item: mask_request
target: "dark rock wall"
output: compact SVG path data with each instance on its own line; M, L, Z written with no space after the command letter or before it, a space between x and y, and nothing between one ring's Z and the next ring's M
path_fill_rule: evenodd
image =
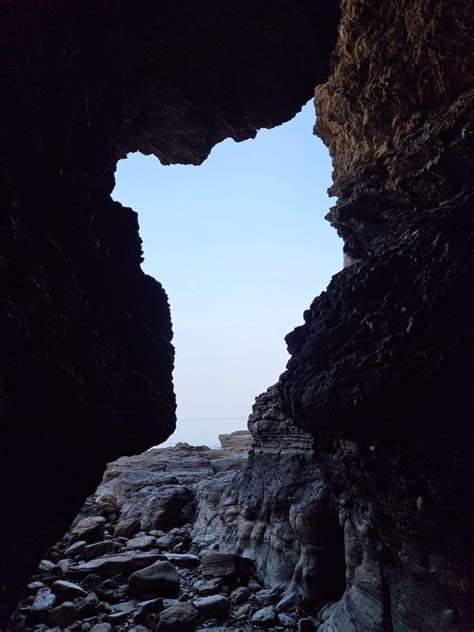
M175 405L171 375L173 363L170 316L166 296L160 285L140 271L141 248L136 214L110 199L116 162L129 151L138 150L158 156L162 162L201 163L215 143L229 136L239 141L254 136L258 127L270 127L290 119L310 97L314 85L328 78L328 57L335 44L338 6L322 8L307 0L296 4L287 0L233 3L205 2L108 2L5 2L2 7L2 97L0 108L2 131L2 191L0 281L2 346L0 395L1 427L2 533L0 539L0 606L7 611L43 551L63 534L87 495L94 489L107 462L122 454L137 452L168 437L175 425Z
M203 554L216 550L241 554L254 559L259 579L270 587L284 587L280 607L289 608L304 605L312 610L340 597L345 590L345 568L343 534L312 445L312 436L294 426L282 410L278 388L272 387L257 398L248 425L253 437L253 445L246 465L242 471L227 473L225 477L203 480L196 488L197 508L193 534L193 540Z
M286 338L292 357L279 383L286 409L295 423L314 437L316 457L344 527L348 590L340 602L326 611L321 630L470 630L474 619L472 607L473 558L465 553L474 518L471 492L473 304L469 299L473 275L472 187L473 109L472 6L464 2L391 1L382 3L345 1L330 80L316 89L317 131L329 146L334 160L334 191L339 201L328 217L346 241L346 251L354 263L334 277L330 285L304 315L305 323Z

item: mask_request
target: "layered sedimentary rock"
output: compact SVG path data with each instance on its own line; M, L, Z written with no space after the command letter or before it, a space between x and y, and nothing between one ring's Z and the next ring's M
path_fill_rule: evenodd
M1 106L3 160L1 174L3 195L0 272L2 352L1 410L2 420L2 514L8 516L8 525L2 521L0 576L1 609L7 612L43 550L61 535L99 479L106 462L122 454L138 452L168 437L175 425L175 405L171 376L173 361L170 315L166 295L160 285L140 271L142 256L136 213L110 200L116 160L133 150L154 154L163 162L201 163L215 143L227 137L241 140L254 136L258 128L279 124L292 117L311 95L313 85L327 78L329 54L335 43L338 8L336 4L323 8L308 0L297 4L285 0L226 4L210 2L144 2L137 5L117 0L96 3L8 2L3 6L2 66L4 90Z
M311 436L297 428L282 411L278 389L273 387L257 398L248 424L254 440L246 467L241 471L228 473L225 478L204 480L197 486L197 510L192 539L201 551L216 550L239 553L255 560L259 579L269 587L283 586L284 590L281 602L282 607L305 604L314 609L339 597L344 590L344 576L343 533L339 526L337 514L330 503L330 497L313 450Z
M473 277L472 175L473 169L473 95L472 12L465 2L355 2L347 0L342 3L342 18L330 81L316 89L317 131L329 145L334 163L334 191L339 201L328 217L346 241L346 251L355 263L334 277L326 292L316 299L305 314L305 324L286 337L292 358L279 386L288 412L296 424L314 437L315 455L344 527L348 590L338 604L327 610L323 630L469 630L474 620L472 607L473 563L465 548L474 524L474 512L469 489L472 425L472 397L473 305L468 299Z

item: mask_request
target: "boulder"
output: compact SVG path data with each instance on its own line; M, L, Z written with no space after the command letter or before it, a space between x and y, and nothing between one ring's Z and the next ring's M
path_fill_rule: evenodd
M203 566L202 572L204 577L240 578L249 577L255 573L255 565L253 561L248 558L235 554L211 553L203 557L201 561Z
M136 597L175 597L179 594L180 580L178 573L173 565L167 561L157 561L157 562L132 574L129 580L129 595Z
M197 626L199 618L199 612L190 602L180 602L164 610L160 615L154 627L154 632L192 632Z

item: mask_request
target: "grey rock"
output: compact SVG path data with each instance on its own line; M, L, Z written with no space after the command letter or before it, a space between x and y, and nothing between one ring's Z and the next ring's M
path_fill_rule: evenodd
M85 540L79 540L68 546L64 551L64 555L67 557L76 557L80 556L83 552L87 544Z
M224 595L212 595L210 596L202 597L193 601L193 605L199 610L200 615L204 618L214 618L219 619L226 618L229 613L231 605L230 600Z
M237 578L248 577L255 573L255 565L253 561L247 558L234 554L216 553L212 553L202 557L202 572L204 577L214 577Z
M219 590L222 585L222 578L213 578L208 580L198 580L193 586L194 590L201 595L206 595L213 594L219 591Z
M278 622L283 626L287 628L292 628L296 626L296 622L295 618L291 616L286 613L279 613L278 616Z
M101 622L103 623L98 623L92 626L90 632L112 632L113 629L111 624L107 622Z
M37 592L32 606L30 609L28 618L33 622L45 622L48 620L50 611L52 610L56 603L56 597L50 589L49 587L41 587Z
M124 519L119 522L115 528L114 534L116 537L120 537L131 538L138 533L141 529L141 524L139 519L135 518L130 518L128 519Z
M237 605L239 605L247 601L250 597L251 593L249 589L245 587L241 586L232 591L231 596L232 601Z
M94 543L85 546L84 551L83 550L85 560L89 561L96 558L114 552L114 545L112 541L108 540L103 541Z
M196 555L185 553L186 554L174 553L166 553L165 555L168 560L169 561L176 566L181 567L188 568L192 568L200 565L200 558Z
M273 607L269 606L258 610L253 615L251 620L252 624L257 625L261 627L270 627L275 623L276 619L276 613Z
M156 624L154 628L155 631L164 632L192 632L197 626L199 616L199 612L190 602L180 602L164 610L159 616Z
M73 600L79 597L86 597L87 593L82 587L74 583L68 581L62 580L56 580L52 585L52 589L54 593L63 599L69 600Z
M254 579L250 579L247 585L248 589L252 592L256 592L260 590L261 589L261 585Z
M135 623L141 623L146 622L149 615L153 615L158 614L164 610L164 605L162 599L153 599L139 602L136 606L133 619Z
M134 537L128 541L126 546L129 548L134 549L145 551L155 546L156 541L155 537L148 535L139 535Z
M279 586L268 589L258 591L255 595L257 601L263 605L271 605L276 603L280 600L284 587Z
M27 591L32 592L36 592L41 588L45 587L45 583L37 580L32 582L31 582L26 586Z
M80 619L85 618L103 611L103 604L99 600L95 592L90 592L81 603L78 609L78 618Z
M114 555L108 555L86 562L82 562L71 566L70 569L71 576L83 576L91 573L99 575L102 577L111 577L117 574L121 573L125 575L145 567L160 559L162 555L152 552L142 552L130 550Z
M69 534L68 539L72 542L81 540L86 541L86 543L98 542L104 538L106 521L104 517L100 516L94 516L81 519L75 524Z
M77 608L75 604L69 601L66 601L60 605L55 607L51 612L49 619L50 625L56 625L61 628L65 628L75 622L77 617Z
M127 588L126 584L119 584L116 580L109 578L102 582L96 591L101 599L109 603L116 603L122 600L125 596L127 592Z
M140 597L150 596L151 597L175 597L179 594L180 582L179 575L174 566L168 561L159 561L147 567L132 574L129 579L129 592L131 596Z

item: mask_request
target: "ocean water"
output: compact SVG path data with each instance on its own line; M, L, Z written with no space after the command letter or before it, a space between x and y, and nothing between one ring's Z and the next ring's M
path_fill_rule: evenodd
M191 445L206 445L213 448L221 447L218 437L219 434L228 434L237 430L247 430L247 418L237 417L230 417L226 418L206 418L178 419L176 430L167 441L158 447L166 447L173 446L180 442L185 442Z

